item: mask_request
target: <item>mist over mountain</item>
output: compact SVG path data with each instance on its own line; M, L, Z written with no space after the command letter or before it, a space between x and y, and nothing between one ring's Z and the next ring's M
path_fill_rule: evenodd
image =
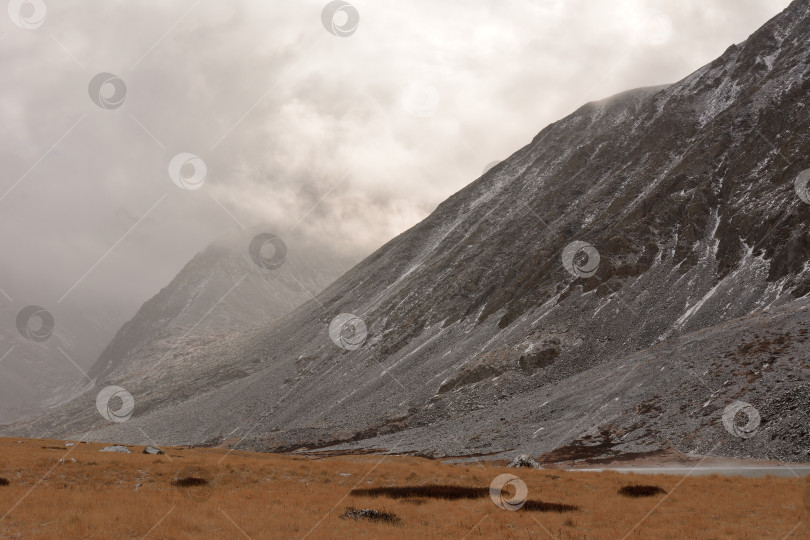
M329 246L317 246L301 235L285 235L286 241L268 231L270 227L263 225L219 238L191 260L171 283L143 305L133 318L123 326L87 373L98 381L121 376L125 372L152 369L156 359L178 348L183 349L189 345L178 340L213 340L217 337L274 321L310 299L353 265L353 258L333 251Z
M39 414L77 396L95 394L105 381L144 380L157 393L172 391L164 370L171 368L180 381L193 369L202 370L201 366L183 362L185 357L204 345L226 346L234 334L277 320L311 298L355 263L354 257L336 251L329 245L319 245L292 231L285 231L286 241L266 231L273 228L267 224L222 236L193 258L168 285L143 305L123 327L114 317L82 318L83 313L98 314L97 307L83 310L69 303L54 311L52 335L44 335L37 341L25 339L12 321L2 338L9 346L0 398L0 421L9 422ZM238 369L229 375L215 361L214 372L205 375L222 381L247 373ZM40 322L33 317L30 328L36 330ZM12 320L19 314L9 311L3 315Z
M287 316L281 313L328 284L342 262L296 260L292 253L280 268L265 274L246 256L234 260L210 248L192 260L178 277L124 326L93 369L97 387L43 417L5 429L11 433L69 436L134 443L204 444L263 450L364 449L443 456L510 455L518 451L547 457L600 456L660 450L795 460L807 459L808 379L807 311L810 288L810 198L806 198L810 56L810 5L798 0L741 44L730 46L722 56L673 85L636 89L587 105L542 130L530 143L441 204L427 219L392 240ZM93 404L104 385L124 387L134 398L134 414L125 422L103 422ZM738 401L759 410L758 436L736 436L723 417ZM193 322L244 273L251 288L222 302L205 325ZM268 297L283 307L261 320Z
M8 422L40 414L48 408L68 399L92 383L84 373L97 358L111 337L130 314L124 308L85 298L78 300L71 298L61 304L49 307L49 311L54 319L54 325L46 341L34 341L23 336L18 329L17 319L33 298L45 303L46 295L33 295L24 290L9 289L5 292L13 301L4 302L0 309L0 318L4 323L0 332L0 365L2 369L0 380L0 422ZM33 328L37 328L39 324L36 320L31 323Z

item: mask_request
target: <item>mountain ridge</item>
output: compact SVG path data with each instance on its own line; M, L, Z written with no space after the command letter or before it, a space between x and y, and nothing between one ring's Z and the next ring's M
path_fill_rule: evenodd
M498 454L518 448L538 456L606 431L614 439L646 428L648 439L613 447L626 450L672 447L684 451L711 451L705 441L721 438L723 454L799 460L792 450L799 442L774 418L762 428L773 436L738 440L722 429L722 403L748 396L801 395L808 365L794 359L804 352L800 303L810 290L808 226L810 211L792 188L809 147L807 108L810 26L807 2L797 1L742 43L728 48L722 56L675 84L625 92L584 106L542 130L530 143L441 204L426 219L384 245L306 304L268 326L237 336L226 346L195 350L198 360L225 369L251 364L252 370L212 389L193 384L182 398L167 402L136 396L143 409L126 423L94 430L90 437L107 440L142 441L134 425L166 444L205 443L264 450L351 444L353 448L385 448L391 452L421 452L435 455ZM760 355L750 360L737 336L721 325L766 309L788 310L795 329L782 347L751 345ZM670 371L658 387L630 370L626 383L645 390L620 396L596 391L617 366L666 350ZM661 343L674 343L702 329L713 329L718 355L733 361L695 365L674 349L651 349ZM60 416L28 424L24 429L78 433L92 423L85 397ZM329 329L340 314L354 314L349 331L364 338L359 348L345 348ZM649 401L669 423L654 431L648 424L630 431L639 406ZM714 391L691 381L706 366L716 370L711 377L730 381L701 408ZM590 416L592 409L611 404L624 427ZM557 395L556 418L532 400ZM562 434L572 421L582 429L560 437L538 437L542 430ZM750 320L751 332L765 332L769 315ZM701 415L702 424L678 420L688 412ZM805 403L796 414L810 416Z
M103 380L112 376L130 356L153 343L187 333L221 332L259 325L283 316L307 300L352 266L354 259L325 247L317 247L293 235L293 248L279 269L268 270L260 268L251 257L249 240L269 229L268 225L259 225L245 231L227 235L216 240L191 259L171 282L143 304L136 314L117 333L87 373L94 379Z

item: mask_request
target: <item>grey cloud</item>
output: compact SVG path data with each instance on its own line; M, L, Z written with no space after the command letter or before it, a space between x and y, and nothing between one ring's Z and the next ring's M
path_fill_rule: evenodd
M31 170L0 204L0 247L4 254L0 286L25 303L53 304L165 195L169 194L73 291L70 297L125 316L166 283L193 254L217 237L238 227L219 202L245 226L267 221L282 229L294 226L313 239L363 256L422 218L441 201L480 175L487 163L508 156L544 127L582 104L632 87L674 82L738 42L788 4L787 0L684 0L678 3L532 0L484 1L462 7L449 1L379 2L357 1L361 25L351 38L334 37L320 25L321 1L273 3L257 2L51 2L44 26L27 32L6 20L1 23L0 60L4 74L0 116L5 127L0 152L4 166L0 195ZM634 13L649 6L662 8L672 19L673 38L658 47L640 43L631 30ZM168 161L179 152L192 152L205 159L210 174L202 190L180 191L168 178ZM86 85L101 71L118 74L127 84L126 102L117 110L103 110L90 101ZM437 88L441 99L435 114L424 119L410 114L402 102L402 91L412 80L424 80ZM63 136L52 152L30 169Z

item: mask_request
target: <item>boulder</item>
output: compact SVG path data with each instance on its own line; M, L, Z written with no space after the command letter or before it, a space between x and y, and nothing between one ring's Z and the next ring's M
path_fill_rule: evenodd
M111 446L108 446L98 451L103 452L108 452L127 453L127 454L132 452L125 446L119 445L115 445Z
M542 468L532 457L527 454L521 454L512 460L507 466L511 468L525 468L540 469Z

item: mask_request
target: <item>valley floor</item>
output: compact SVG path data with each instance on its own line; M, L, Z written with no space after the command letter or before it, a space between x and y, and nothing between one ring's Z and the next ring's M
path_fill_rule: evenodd
M317 458L183 447L167 448L164 455L143 455L143 447L130 447L132 454L98 452L106 445L94 443L65 446L67 441L0 439L0 538L255 538L420 538L693 539L766 539L808 538L810 534L810 484L806 478L652 475L555 470L512 469L481 463L450 464L414 457L362 455ZM500 474L513 474L526 484L528 502L518 511L501 510L489 496L488 487ZM618 495L619 489L630 484L656 485L664 490L649 497L633 498ZM375 497L352 490L414 486L408 494L389 490ZM382 514L351 512L351 508L376 510ZM504 493L507 500L515 493L508 487ZM440 486L465 486L465 490Z

